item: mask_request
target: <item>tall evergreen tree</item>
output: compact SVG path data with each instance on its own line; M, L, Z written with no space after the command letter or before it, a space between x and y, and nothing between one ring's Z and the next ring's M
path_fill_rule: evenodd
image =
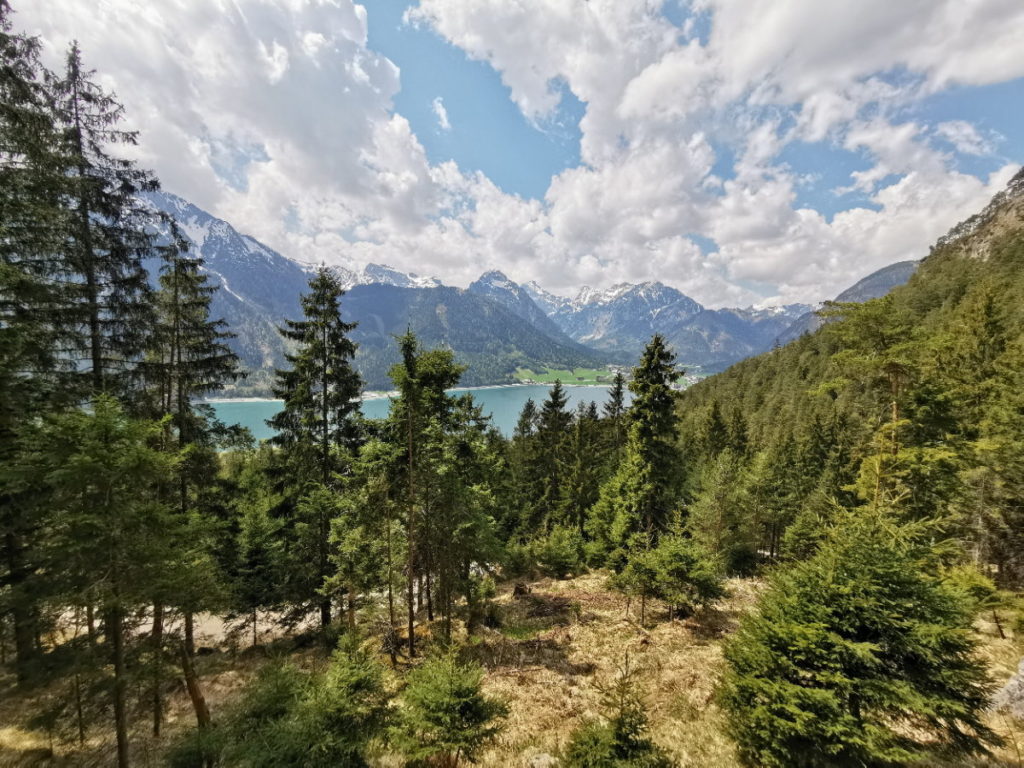
M134 394L139 383L136 367L152 329L152 307L144 259L154 255L156 216L139 196L159 188L153 174L112 153L117 147L137 144L137 133L121 128L125 112L114 96L104 92L94 80L94 72L85 69L76 43L68 51L64 75L51 82L56 120L63 133L62 147L69 167L64 190L72 216L66 239L66 260L75 282L74 300L67 308L74 320L81 325L84 342L78 353L85 394L106 392L123 397Z
M132 612L149 602L154 593L170 591L175 578L182 573L177 544L179 520L161 500L161 489L172 482L177 457L153 447L162 432L159 423L132 420L115 400L102 395L89 411L77 411L50 419L28 438L18 474L25 482L45 484L51 491L52 515L47 525L46 567L56 601L64 605L82 605L94 599L101 605L106 643L114 676L112 696L117 740L117 765L124 768L129 764L127 691L129 682L127 621Z
M342 321L340 301L345 292L336 276L326 268L321 268L310 281L310 293L303 296L301 302L304 320L288 320L280 334L297 345L296 353L286 356L292 368L277 371L274 395L284 400L284 407L269 423L276 433L271 442L283 449L293 461L293 469L307 473L306 479L330 486L333 474L341 467L338 451L353 447L357 432L351 417L358 409L362 382L352 363L357 345L348 337L357 324Z
M626 385L625 377L621 371L617 371L614 377L612 386L608 392L608 398L603 407L603 415L607 419L609 426L610 457L613 467L617 467L626 438L626 428L625 424L627 409L625 401Z
M530 532L535 533L539 527L550 527L558 522L551 517L556 514L563 493L565 450L569 427L572 421L572 413L566 408L568 399L560 380L556 380L540 409L537 422L537 434L535 459L539 484L539 496Z
M61 351L75 339L71 329L62 324L64 264L60 257L66 222L61 197L65 175L59 137L53 121L39 56L39 40L12 31L10 4L0 0L0 467L15 464L19 433L43 412L67 399L60 385ZM0 605L0 616L11 615L18 681L26 683L34 653L36 601L31 584L38 567L37 548L40 521L46 510L45 501L15 492L8 479L0 478L0 582L6 585Z
M210 319L210 302L218 286L211 285L202 269L202 259L189 253L189 244L182 236L175 221L168 223L168 242L160 247L161 261L158 290L154 293L155 323L147 347L143 371L147 385L146 408L155 418L168 417L164 438L165 448L183 452L183 460L173 492L173 504L182 520L187 522L190 514L199 512L198 503L204 496L203 491L217 482L218 459L215 448L215 434L224 427L214 420L211 407L196 402L198 398L217 390L238 377L238 359L225 343L233 335L226 331L224 321ZM187 594L180 591L173 597L174 603L185 611L186 647L191 654L193 629L192 617L204 595L215 592L212 585L197 585L197 594ZM157 600L154 605L154 648L161 648L163 601ZM195 530L192 539L197 543L203 539L202 530L208 522L197 514L192 520Z
M392 368L390 373L400 397L393 399L389 416L391 437L395 445L402 446L402 481L404 492L406 543L406 574L407 622L409 656L415 656L415 619L417 598L421 602L426 598L428 617L432 614L430 580L434 563L433 538L437 530L433 513L440 488L437 472L442 466L439 460L445 434L451 428L454 400L446 391L457 384L463 368L455 363L451 350L422 350L411 330L398 339L403 361Z
M681 476L679 452L677 446L677 419L674 393L671 386L679 374L676 369L674 356L667 348L662 337L656 334L645 348L638 366L634 369L630 389L635 396L629 411L629 430L622 463L609 481L605 483L590 516L589 529L597 544L597 549L613 556L612 566L620 567L624 563L622 548L629 547L631 538L640 533L647 540L654 541L671 525L670 513L677 500Z
M283 409L268 422L277 432L271 441L283 450L284 481L290 488L288 513L294 518L290 533L293 539L291 552L296 598L317 602L322 625L327 626L331 619L331 600L323 593L331 572L329 536L333 505L312 503L317 499L316 488L329 489L336 487L335 475L342 470L357 439L357 430L353 417L358 408L362 382L352 363L356 346L348 336L356 325L342 320L340 302L344 292L336 276L324 267L310 280L310 293L301 298L304 320L288 321L280 333L298 348L286 357L292 368L276 372L275 395L284 400Z

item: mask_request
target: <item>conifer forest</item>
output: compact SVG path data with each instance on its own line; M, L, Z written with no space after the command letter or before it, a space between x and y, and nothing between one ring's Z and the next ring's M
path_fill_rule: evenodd
M683 363L660 332L615 376L604 404L570 407L561 381L523 407L513 434L501 434L470 394L452 393L467 372L451 348L426 344L412 327L398 338L387 417L363 416L354 323L343 318L346 288L327 266L311 271L298 313L279 328L288 357L273 373L274 437L258 443L245 428L220 422L207 400L248 373L230 346L233 330L210 310L218 288L175 219L146 202L160 180L130 156L142 137L128 129L124 109L74 43L59 70L44 65L38 39L19 30L17 13L0 0L0 765L231 767L409 766L660 767L1024 766L1024 683L1014 677L1024 645L1024 169L982 210L936 243L907 283L865 303L827 303L818 329L682 389Z

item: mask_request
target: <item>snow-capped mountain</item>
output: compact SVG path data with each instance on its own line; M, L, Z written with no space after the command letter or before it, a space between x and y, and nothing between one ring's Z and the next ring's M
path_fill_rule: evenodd
M812 309L809 305L797 304L781 307L709 310L675 288L659 282L648 282L637 284L621 283L602 290L584 287L572 298L556 296L532 282L521 287L571 339L606 352L622 362L633 361L654 333L661 333L675 350L681 364L714 370L770 348L778 336L797 318Z
M570 344L575 343L536 303L527 289L512 281L500 271L494 270L485 273L468 287L469 291L489 298L501 304L554 339Z
M497 295L443 286L439 280L400 272L390 266L371 264L358 271L338 266L331 267L348 291L341 304L345 319L359 324L352 337L361 345L355 361L370 388L388 388L387 369L399 359L393 337L411 327L425 345L450 347L461 362L470 366L463 378L466 385L508 382L517 367L590 367L603 365L607 358L570 340L536 306L533 313L516 311ZM150 196L152 205L176 218L181 231L204 260L206 271L221 288L212 297L212 317L224 319L236 337L229 342L251 374L247 383L265 391L273 368L285 365L286 344L276 329L286 320L300 317L299 297L308 291L308 280L319 265L291 260L181 198L163 191ZM158 263L146 265L155 276Z

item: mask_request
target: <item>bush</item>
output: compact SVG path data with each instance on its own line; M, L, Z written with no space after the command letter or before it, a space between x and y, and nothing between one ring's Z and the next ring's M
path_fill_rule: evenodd
M485 697L480 690L483 670L477 663L461 663L452 651L444 655L429 659L409 673L396 726L392 731L393 742L413 764L438 764L455 768L463 757L473 763L478 754L500 730L499 720L506 715L507 709L502 702Z
M506 546L502 563L502 575L507 578L520 578L532 576L537 567L532 545L527 542L512 542Z
M685 616L723 596L725 592L719 562L690 538L680 535L663 536L656 547L647 549L639 538L632 542L633 548L624 552L625 561L621 571L612 577L611 584L614 588L641 599L641 622L645 620L644 611L647 598L657 598L669 604L672 615Z

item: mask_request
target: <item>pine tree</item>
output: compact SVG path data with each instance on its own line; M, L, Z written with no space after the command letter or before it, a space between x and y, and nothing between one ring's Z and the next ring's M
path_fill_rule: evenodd
M558 522L551 518L557 511L559 501L563 493L565 448L568 430L573 415L566 409L567 397L560 381L556 379L540 409L537 424L537 449L535 457L539 482L539 496L536 507L535 518L532 522L534 532L540 527L547 527Z
M438 460L446 431L451 429L454 400L446 391L456 385L464 369L455 363L451 350L422 350L411 330L398 339L403 361L391 368L390 375L401 396L393 399L389 419L390 435L394 444L403 450L402 466L405 501L407 623L409 656L415 656L415 600L426 598L428 618L432 618L432 595L430 579L433 571L434 555L432 544L437 530L431 513L438 494L439 486L436 473L441 465Z
M201 257L189 255L189 242L183 238L176 222L170 221L168 243L160 248L162 262L159 277L159 288L153 296L156 313L155 327L148 343L145 373L151 388L152 409L157 416L171 415L170 425L180 446L209 443L207 416L195 403L198 398L220 389L239 376L238 359L225 343L234 335L225 330L226 321L210 318L210 303L218 287L209 283Z
M283 409L268 422L277 432L270 441L282 449L286 484L291 488L289 513L294 516L292 535L300 545L292 548L296 573L311 572L310 577L296 580L296 600L314 600L319 606L321 625L326 627L331 621L331 600L323 593L331 573L329 540L332 509L330 504L296 504L299 498L305 497L318 486L324 491L336 488L335 476L343 467L358 437L353 417L358 408L362 381L351 363L357 346L347 337L356 326L341 319L340 300L344 292L337 278L327 268L321 268L310 282L310 293L301 298L304 320L286 322L281 335L297 345L296 352L287 356L291 369L276 371L275 395L284 400Z
M687 529L693 538L708 551L720 557L730 574L750 574L756 565L760 521L756 501L753 497L757 492L750 488L749 478L738 456L725 448L709 456L717 456L703 471L700 492L687 511Z
M168 415L164 441L169 450L183 451L184 459L173 491L174 505L184 522L194 513L192 542L202 542L204 522L197 507L204 490L217 482L218 459L215 450L215 431L223 426L213 422L212 409L195 401L202 396L219 389L239 375L237 358L225 344L232 335L224 330L224 321L210 319L210 302L216 290L202 270L202 258L189 255L188 242L182 237L176 222L169 221L168 242L160 247L161 261L158 290L154 294L155 324L147 346L143 372L147 385L146 408L156 419ZM190 593L180 591L172 597L173 603L185 610L187 651L192 652L193 613L214 590L214 584L197 584ZM162 645L162 617L165 606L161 599L154 603L154 644L158 656ZM154 724L159 731L159 718Z
M868 510L847 514L832 530L813 558L776 573L756 612L746 617L725 652L728 665L722 696L732 733L747 764L769 766L888 765L931 762L938 754L953 757L982 753L997 740L982 719L992 689L970 633L972 617L961 597L940 577L928 527L896 525L889 510Z
M284 577L280 535L280 524L271 519L264 508L255 505L248 508L241 520L237 544L238 559L234 589L234 599L237 606L246 612L251 620L252 644L256 646L258 638L258 628L259 610L272 608L279 604L281 599L280 585Z
M336 276L326 268L321 268L310 281L310 293L303 296L301 302L304 320L288 320L280 334L297 345L297 352L286 357L292 368L276 372L275 396L284 400L283 409L268 423L277 431L271 442L288 452L295 470L308 473L307 479L329 487L340 466L336 451L351 448L357 436L351 416L358 410L361 381L352 364L356 346L348 336L356 326L341 319L340 299L345 294Z
M626 437L625 423L627 411L625 400L626 384L625 377L621 371L617 371L614 377L612 386L608 392L608 398L603 407L603 413L609 424L610 448L609 453L611 461L613 467L618 467Z
M557 516L560 524L575 527L583 535L587 514L598 498L599 488L599 469L602 463L597 435L598 421L585 404L579 403L565 446L565 466Z
M592 509L589 529L596 542L597 549L613 556L611 564L622 563L622 550L637 533L654 540L671 525L670 514L677 500L681 474L681 459L677 446L677 419L674 393L670 387L679 374L675 368L674 355L666 348L663 337L656 334L645 348L638 366L634 369L630 389L635 395L629 411L629 430L622 462L614 476L602 487L599 499Z
M78 352L85 393L109 393L123 397L134 396L139 382L136 367L152 329L152 307L144 259L154 255L156 216L140 197L159 188L154 175L129 161L109 154L114 147L137 144L137 134L120 127L124 117L123 107L92 80L94 73L83 68L80 49L74 43L68 52L64 77L52 79L51 88L57 122L63 133L63 149L69 169L65 184L71 220L66 239L66 256L76 290L67 312L83 328L84 345Z

